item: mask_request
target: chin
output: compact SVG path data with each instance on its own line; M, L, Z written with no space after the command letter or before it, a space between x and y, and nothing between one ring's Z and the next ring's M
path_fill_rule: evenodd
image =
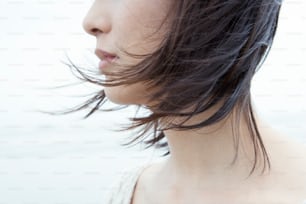
M148 94L148 91L142 83L138 83L130 85L125 85L109 87L104 87L105 94L106 96L111 102L122 105L145 105L147 104L147 100L146 94Z
M140 98L135 94L134 90L128 87L121 86L118 86L114 87L105 87L104 89L106 97L112 102L116 104L123 105L133 105L140 104Z
M128 101L120 89L120 87L105 87L104 89L106 97L107 97L107 99L116 104L125 105L129 104Z

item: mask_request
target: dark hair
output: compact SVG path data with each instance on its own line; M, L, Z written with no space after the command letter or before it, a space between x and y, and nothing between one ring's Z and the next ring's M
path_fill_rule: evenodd
M70 61L69 67L74 68L82 75L81 80L103 86L129 85L138 82L144 82L152 92L149 98L156 103L150 107L140 105L136 107L152 110L147 117L135 117L131 119L131 124L123 130L141 128L136 137L124 145L128 145L145 136L151 135L152 139L145 141L147 148L153 146L159 148L168 146L167 142L160 142L165 136L163 131L167 129L187 130L199 128L213 124L228 116L235 110L236 117L234 126L236 132L235 136L239 139L239 130L237 126L241 117L245 118L247 123L254 149L255 161L249 176L253 173L258 159L258 147L264 159L264 172L267 162L270 170L270 162L254 117L250 94L251 80L265 59L272 45L277 26L281 2L274 0L206 0L182 0L174 2L173 9L167 18L172 14L169 30L161 41L160 46L150 54L142 55L133 54L126 52L130 56L143 58L137 65L127 66L119 75L114 74L114 80L107 80L97 79L88 75ZM82 104L64 113L65 114L81 110L92 104L96 104L84 118L88 117L101 107L107 100L103 89ZM222 106L209 118L197 124L189 125L184 125L187 120L193 116L207 110L220 102ZM183 117L187 118L181 124L175 124L170 122L165 126L161 128L161 119L169 117ZM237 157L238 146L236 145L235 162ZM191 107L192 111L182 112ZM170 153L169 149L163 156Z

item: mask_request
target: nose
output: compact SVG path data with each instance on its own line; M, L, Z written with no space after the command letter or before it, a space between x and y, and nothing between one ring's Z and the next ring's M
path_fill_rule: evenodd
M110 32L111 28L111 24L107 12L106 14L106 9L100 8L95 4L94 3L83 20L82 25L84 30L89 34L97 37L98 35L102 33L106 33Z

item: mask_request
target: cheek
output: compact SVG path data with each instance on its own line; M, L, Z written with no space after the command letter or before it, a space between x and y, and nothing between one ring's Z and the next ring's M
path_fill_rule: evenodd
M106 87L104 88L105 92L107 98L114 103L124 105L133 105L131 104L145 105L147 102L147 98L146 94L148 94L143 84L138 83L132 85L124 86Z
M127 2L124 7L123 5L114 20L114 33L116 36L116 41L120 42L120 46L129 51L136 54L140 54L149 53L156 49L161 41L165 34L166 25L160 29L157 33L155 33L165 16L163 13L161 8L165 7L164 3L160 3L156 5L155 1L149 2L141 0L128 0L129 4Z
M138 0L126 0L124 6L120 7L117 13L118 15L114 16L113 22L114 22L112 31L114 40L118 44L125 50L134 54L148 54L155 50L159 45L164 35L165 31L163 26L159 32L154 33L158 28L164 17L162 10L164 9L165 5L163 0L150 1ZM148 102L146 94L150 94L143 84L138 83L126 86L106 87L104 88L107 98L114 103L127 105L134 104L146 105ZM138 63L141 59L135 59L120 52L120 59L123 64L130 64L132 65ZM147 37L153 33L155 34L149 38ZM159 5L155 3L159 1Z

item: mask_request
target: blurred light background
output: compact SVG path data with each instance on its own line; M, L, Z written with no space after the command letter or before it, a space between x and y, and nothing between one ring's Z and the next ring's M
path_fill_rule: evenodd
M74 63L83 67L97 65L99 60L94 54L96 39L85 32L82 27L82 21L93 1L51 0L0 0L0 7L0 108L0 204L51 203L96 204L101 203L110 184L125 168L158 158L164 151L150 149L142 151L143 145L134 146L130 148L120 146L120 143L127 142L133 132L117 132L113 130L121 124L128 124L128 118L134 115L134 108L109 113L98 112L84 120L87 111L61 116L53 116L37 112L36 110L59 111L76 106L85 101L87 97L80 97L97 91L99 87L88 84L81 83L61 61L66 60L65 53L69 54ZM276 129L304 143L306 142L306 64L305 60L306 54L306 2L302 0L288 0L283 2L278 29L271 51L261 69L255 76L252 86L252 92L256 109L265 120ZM76 83L77 85L54 89L56 87Z

